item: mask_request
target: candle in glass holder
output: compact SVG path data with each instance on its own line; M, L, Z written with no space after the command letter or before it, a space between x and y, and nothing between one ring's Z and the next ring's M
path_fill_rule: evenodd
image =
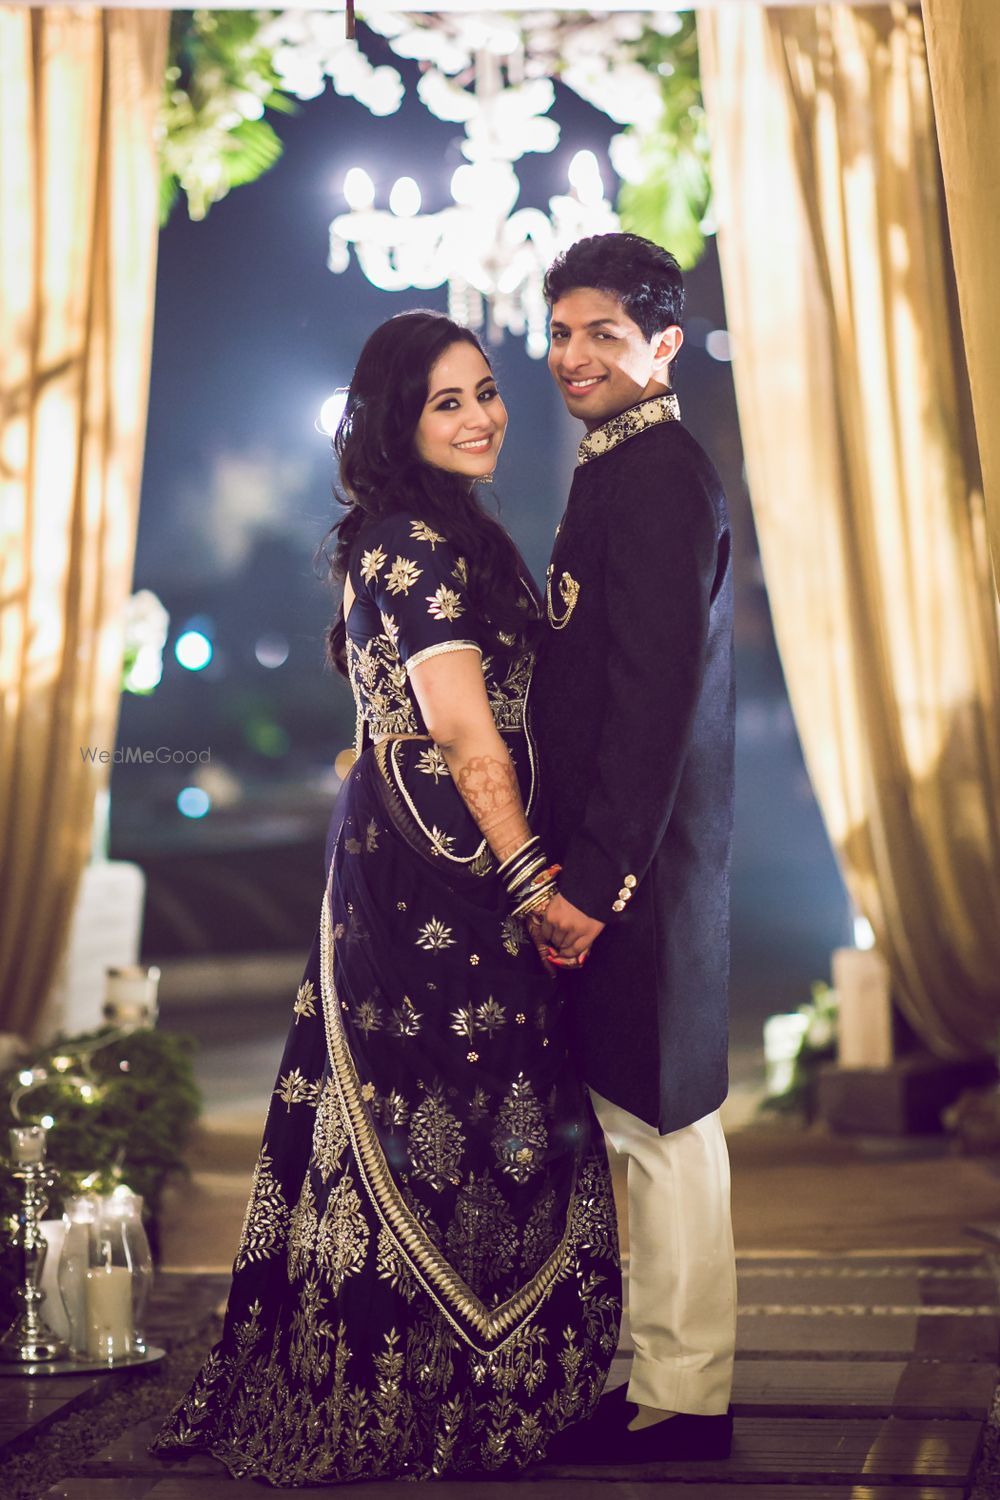
M9 1130L10 1152L14 1164L21 1167L39 1165L44 1162L46 1153L46 1131L41 1125L23 1127L16 1127Z
M99 1267L91 1267L85 1275L85 1294L87 1341L87 1351L91 1358L111 1361L132 1352L134 1337L132 1309L132 1277L128 1268L106 1265Z
M154 1026L158 1011L157 998L160 969L154 966L147 968L135 965L106 969L105 998L103 1012L105 1019L121 1029L132 1029Z

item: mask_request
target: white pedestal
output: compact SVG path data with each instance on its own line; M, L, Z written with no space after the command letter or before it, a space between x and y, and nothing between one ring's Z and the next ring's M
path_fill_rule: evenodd
M105 996L105 968L131 965L137 962L141 937L146 880L141 867L126 861L104 861L88 864L83 873L71 921L70 935L66 951L49 994L46 1018L48 1034L62 1033L73 1035L97 1029L103 1022L102 1009Z

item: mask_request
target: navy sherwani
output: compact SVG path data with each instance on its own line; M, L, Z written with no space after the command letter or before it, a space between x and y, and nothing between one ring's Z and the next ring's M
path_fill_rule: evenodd
M734 722L731 543L725 499L714 465L680 423L676 397L671 393L644 401L586 435L548 573L548 624L539 653L531 695L549 823L546 852L565 865L559 888L572 904L608 924L581 971L560 975L585 1079L600 1094L666 1133L683 1127L719 1107L728 1088L729 867L732 819Z

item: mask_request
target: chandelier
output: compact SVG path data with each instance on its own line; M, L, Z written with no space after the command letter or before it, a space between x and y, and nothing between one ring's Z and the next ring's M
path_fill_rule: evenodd
M598 160L590 150L577 151L569 165L566 190L549 197L548 210L517 206L521 188L513 163L528 151L550 152L559 140L559 126L546 115L556 97L550 78L510 79L516 69L508 62L506 79L497 51L485 46L475 52L474 93L438 70L424 74L417 91L437 116L464 124L463 161L451 176L451 203L435 212L423 213L421 186L411 177L400 177L393 184L385 207L376 207L376 186L364 168L354 166L346 175L343 190L348 209L331 223L328 268L339 274L349 268L351 246L362 272L375 286L388 291L447 287L449 315L462 324L481 330L495 344L506 332L523 338L530 357L543 358L547 347L543 274L556 255L581 237L617 230L619 219L606 196Z

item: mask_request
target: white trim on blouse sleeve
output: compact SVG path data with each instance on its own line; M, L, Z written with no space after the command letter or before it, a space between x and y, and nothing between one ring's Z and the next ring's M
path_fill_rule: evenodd
M482 658L482 649L476 642L469 640L455 640L436 643L413 654L406 663L407 674L412 673L413 668L426 660L438 655L457 651L476 650Z

